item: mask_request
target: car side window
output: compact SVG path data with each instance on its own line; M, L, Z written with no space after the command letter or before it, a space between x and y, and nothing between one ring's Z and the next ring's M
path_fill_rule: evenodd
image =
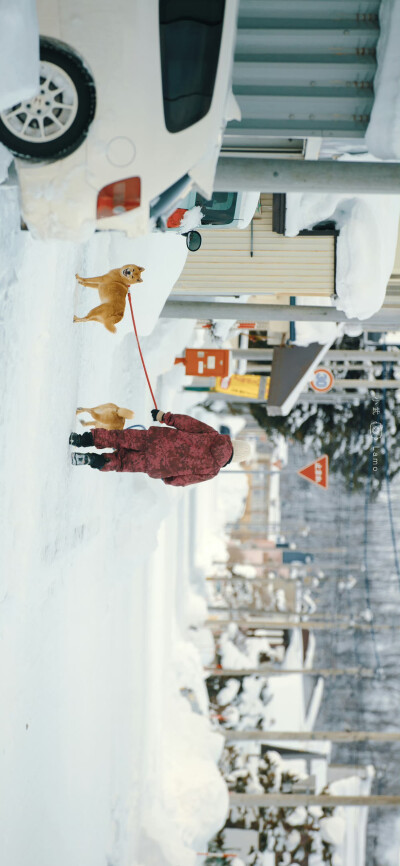
M211 105L218 63L225 7L225 0L159 0L160 44L163 98L165 123L168 131L172 133L180 132L202 119L208 112Z
M206 200L201 194L197 193L195 204L201 206L203 214L202 219L202 225L229 225L234 219L237 200L237 193L219 192L215 192L210 200Z

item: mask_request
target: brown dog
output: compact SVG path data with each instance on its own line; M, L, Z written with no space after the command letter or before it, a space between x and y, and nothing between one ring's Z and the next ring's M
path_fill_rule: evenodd
M132 419L134 416L134 412L128 409L119 407L113 403L107 403L91 408L86 408L80 407L76 410L76 414L84 412L90 413L94 421L79 421L84 426L95 427L110 430L122 430L126 419Z
M98 290L102 304L94 308L84 317L74 316L73 322L97 321L103 324L108 331L115 333L116 329L115 325L123 319L126 301L126 296L130 286L138 282L142 282L141 274L145 269L134 265L127 265L119 269L115 269L102 276L90 278L83 278L76 274L76 278L80 284Z

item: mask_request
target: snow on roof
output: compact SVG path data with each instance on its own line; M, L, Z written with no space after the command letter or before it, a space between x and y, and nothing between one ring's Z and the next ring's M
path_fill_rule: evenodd
M369 125L366 134L366 142L370 153L383 159L400 159L400 54L399 50L400 38L400 0L381 0L380 7L380 36L377 47L377 55L378 67L374 82L375 97Z
M302 193L292 193L286 195L286 235L295 237L302 229L311 228L321 221L332 220L340 230L337 242L336 292L338 296L336 307L344 311L349 318L367 319L380 309L384 299L387 285L394 263L397 243L400 211L400 196L370 195ZM370 154L352 155L346 154L343 158L347 161L376 161Z
M296 361L288 351L286 355L286 347L276 348L274 354L279 353L277 361L278 368L274 376L274 369L271 375L271 382L270 393L267 405L267 414L272 415L288 415L300 396L311 380L314 372L319 366L328 350L336 338L336 327L335 332L325 344L319 342L313 345L319 346L318 354L314 356L312 362L309 358L307 368L294 387L292 387L293 377L299 375L299 369L296 365ZM279 359L285 351L282 361ZM307 362L303 361L303 369ZM292 349L293 355L296 350Z

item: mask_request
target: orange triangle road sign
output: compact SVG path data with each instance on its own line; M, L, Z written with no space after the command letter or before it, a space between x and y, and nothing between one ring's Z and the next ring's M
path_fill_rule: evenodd
M325 454L302 469L298 470L298 474L320 487L324 489L328 489L328 476L329 460L328 455Z

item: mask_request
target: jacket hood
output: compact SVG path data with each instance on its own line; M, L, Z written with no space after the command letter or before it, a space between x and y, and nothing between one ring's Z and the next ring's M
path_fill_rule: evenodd
M232 441L229 435L222 434L218 434L213 443L211 448L211 452L215 460L220 467L223 467L230 459L233 450Z

